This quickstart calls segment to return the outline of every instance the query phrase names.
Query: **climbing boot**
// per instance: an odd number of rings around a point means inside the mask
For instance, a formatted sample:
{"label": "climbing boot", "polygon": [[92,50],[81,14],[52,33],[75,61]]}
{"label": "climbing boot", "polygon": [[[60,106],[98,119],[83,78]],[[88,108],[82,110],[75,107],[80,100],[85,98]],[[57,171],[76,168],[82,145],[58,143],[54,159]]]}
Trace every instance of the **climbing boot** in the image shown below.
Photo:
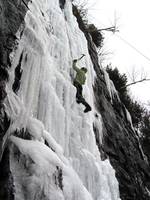
{"label": "climbing boot", "polygon": [[90,106],[91,105],[87,105],[84,111],[84,113],[86,113],[92,110]]}

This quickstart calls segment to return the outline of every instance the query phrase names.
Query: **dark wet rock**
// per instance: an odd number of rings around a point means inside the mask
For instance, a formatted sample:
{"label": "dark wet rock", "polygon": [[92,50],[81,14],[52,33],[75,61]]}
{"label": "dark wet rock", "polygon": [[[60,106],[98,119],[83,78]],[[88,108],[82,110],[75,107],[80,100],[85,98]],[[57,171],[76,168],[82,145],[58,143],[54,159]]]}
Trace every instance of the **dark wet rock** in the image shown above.
{"label": "dark wet rock", "polygon": [[54,177],[55,185],[57,185],[62,191],[63,189],[63,178],[62,169],[58,166],[56,166],[56,174],[55,172]]}
{"label": "dark wet rock", "polygon": [[28,131],[29,130],[23,128],[20,130],[14,130],[16,131],[12,134],[15,136],[19,138],[27,140],[31,140],[32,138],[32,137]]}
{"label": "dark wet rock", "polygon": [[148,159],[148,160],[150,164],[150,137],[147,137],[142,139],[142,144],[143,150]]}
{"label": "dark wet rock", "polygon": [[10,125],[10,121],[9,117],[5,111],[5,107],[1,107],[0,110],[0,160],[1,160],[4,149],[4,147],[3,140],[4,142],[3,138],[5,135]]}
{"label": "dark wet rock", "polygon": [[1,140],[5,133],[8,129],[10,125],[10,120],[7,114],[4,109],[5,108],[1,108],[0,113],[0,140]]}
{"label": "dark wet rock", "polygon": [[23,52],[22,52],[20,57],[19,62],[15,69],[15,78],[14,82],[12,86],[13,91],[17,94],[18,91],[20,87],[22,72],[24,71],[21,69],[21,65],[23,56]]}
{"label": "dark wet rock", "polygon": [[14,200],[14,190],[13,179],[10,169],[10,165],[9,150],[10,149],[6,148],[3,155],[2,160],[0,163],[0,199],[3,200]]}
{"label": "dark wet rock", "polygon": [[17,39],[15,35],[19,28],[22,23],[23,23],[26,12],[28,10],[27,5],[29,1],[29,0],[18,1],[10,0],[0,0],[0,152],[4,152],[1,160],[0,161],[0,199],[3,200],[13,200],[14,198],[13,194],[14,192],[13,180],[10,169],[9,160],[9,150],[7,145],[6,149],[2,149],[3,139],[4,136],[10,124],[10,122],[9,118],[6,113],[5,110],[4,102],[7,95],[6,90],[6,85],[9,78],[8,71],[8,70],[11,66],[11,62],[9,56],[15,46]]}
{"label": "dark wet rock", "polygon": [[7,95],[6,90],[6,82],[4,81],[0,81],[0,108],[3,107],[3,103],[5,98],[6,98]]}
{"label": "dark wet rock", "polygon": [[149,165],[146,160],[140,147],[139,141],[136,134],[132,129],[130,124],[127,119],[124,105],[116,99],[111,103],[109,94],[104,78],[103,73],[98,63],[98,58],[96,50],[90,36],[85,27],[81,17],[76,7],[73,5],[73,12],[76,17],[80,28],[83,32],[87,40],[88,48],[95,71],[97,75],[94,86],[95,102],[97,108],[102,117],[103,123],[103,140],[102,144],[100,143],[97,128],[93,127],[95,134],[97,144],[100,151],[103,155],[103,159],[109,157],[110,161],[116,172],[116,176],[118,180],[119,184],[120,196],[122,200],[146,200],[150,199],[147,189],[150,189],[150,169]]}
{"label": "dark wet rock", "polygon": [[59,0],[59,4],[61,9],[65,9],[64,8],[66,1],[67,0]]}
{"label": "dark wet rock", "polygon": [[[15,45],[17,39],[15,35],[18,30],[20,26],[23,22],[27,9],[23,2],[22,1],[6,0],[5,1],[1,0],[0,1],[0,25],[1,23],[0,30],[0,85],[3,86],[1,85],[5,86],[4,81],[6,82],[8,79],[8,73],[7,71],[10,66],[11,66],[11,62],[9,58],[9,56],[13,49]],[[4,99],[5,88],[4,86],[3,88],[3,93],[0,97],[1,104]],[[27,4],[29,0],[23,1]]]}
{"label": "dark wet rock", "polygon": [[7,69],[1,66],[0,71],[0,80],[7,81],[8,81],[9,77],[9,75]]}

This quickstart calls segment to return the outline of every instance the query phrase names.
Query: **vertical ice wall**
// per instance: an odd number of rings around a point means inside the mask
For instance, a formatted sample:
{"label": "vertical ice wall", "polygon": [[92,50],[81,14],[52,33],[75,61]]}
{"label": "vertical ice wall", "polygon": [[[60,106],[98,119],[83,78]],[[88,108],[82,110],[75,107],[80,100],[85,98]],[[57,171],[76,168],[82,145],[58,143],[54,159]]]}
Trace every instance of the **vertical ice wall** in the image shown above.
{"label": "vertical ice wall", "polygon": [[[94,99],[92,87],[95,75],[88,51],[87,46],[87,42],[83,34],[78,27],[76,20],[72,13],[72,5],[70,1],[66,1],[65,7],[61,11],[58,0],[33,0],[28,5],[29,9],[25,18],[25,23],[17,34],[19,40],[18,48],[11,54],[12,64],[10,71],[10,81],[7,90],[8,94],[7,103],[7,111],[12,117],[12,124],[8,132],[8,136],[15,130],[14,135],[9,137],[12,145],[11,162],[11,167],[14,177],[15,196],[17,200],[23,199],[28,200],[36,199],[47,200],[63,199],[67,200],[76,200],[80,199],[84,200],[119,200],[118,184],[115,176],[115,172],[112,168],[108,160],[101,161],[99,152],[97,147],[93,130],[93,123],[102,134],[102,124],[100,114],[95,115]],[[72,66],[72,60],[79,57],[83,53],[87,56],[79,62],[79,66],[87,67],[88,70],[86,83],[84,87],[83,93],[86,99],[92,107],[92,111],[85,114],[83,105],[77,104],[75,99],[76,89],[72,84],[74,73]]]}

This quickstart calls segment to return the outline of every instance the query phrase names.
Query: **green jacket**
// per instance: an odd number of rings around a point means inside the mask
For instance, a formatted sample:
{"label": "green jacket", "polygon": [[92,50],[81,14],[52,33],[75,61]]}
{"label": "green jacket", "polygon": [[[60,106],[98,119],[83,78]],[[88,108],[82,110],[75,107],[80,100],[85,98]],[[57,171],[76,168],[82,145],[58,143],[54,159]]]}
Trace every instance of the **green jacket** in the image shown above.
{"label": "green jacket", "polygon": [[83,68],[79,69],[76,65],[77,64],[73,62],[73,68],[76,72],[76,76],[74,80],[75,81],[79,83],[80,85],[84,85],[86,80],[86,75],[85,75],[87,71],[88,70],[84,71],[86,70],[83,70],[87,68]]}

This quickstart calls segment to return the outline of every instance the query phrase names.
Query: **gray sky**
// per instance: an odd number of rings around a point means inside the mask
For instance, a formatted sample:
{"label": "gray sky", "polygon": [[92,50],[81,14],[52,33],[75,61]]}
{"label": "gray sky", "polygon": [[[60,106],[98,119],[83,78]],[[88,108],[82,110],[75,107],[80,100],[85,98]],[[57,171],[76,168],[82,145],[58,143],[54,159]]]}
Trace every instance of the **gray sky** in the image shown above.
{"label": "gray sky", "polygon": [[[150,29],[149,24],[150,14],[149,10],[150,8],[150,4],[149,0],[128,0],[124,1],[120,0],[89,0],[89,14],[90,18],[93,22],[97,24],[97,26],[101,28],[108,27],[114,24],[115,18],[117,19],[117,25],[119,29],[119,33],[114,35],[111,33],[105,33],[105,37],[104,48],[105,50],[114,53],[107,56],[105,60],[104,65],[111,62],[113,66],[115,66],[119,68],[121,72],[128,73],[132,74],[133,68],[137,74],[137,79],[140,79],[140,74],[144,72],[147,76],[147,78],[150,78]],[[146,82],[144,83],[140,83],[131,87],[132,95],[142,102],[147,103],[147,101],[150,101],[150,82]],[[144,55],[144,56],[141,55],[119,38],[120,36],[128,42]]]}

